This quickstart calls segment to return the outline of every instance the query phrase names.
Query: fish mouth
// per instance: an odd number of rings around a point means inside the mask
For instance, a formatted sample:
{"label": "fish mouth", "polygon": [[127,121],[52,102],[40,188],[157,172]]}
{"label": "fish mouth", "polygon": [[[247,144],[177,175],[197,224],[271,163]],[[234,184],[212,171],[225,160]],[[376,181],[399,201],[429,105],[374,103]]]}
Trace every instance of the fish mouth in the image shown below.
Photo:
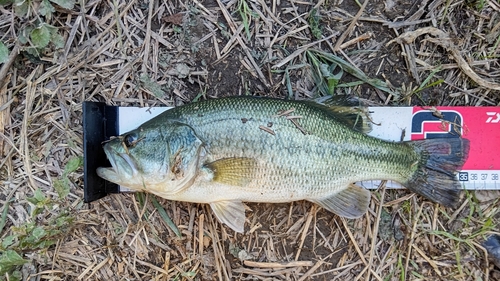
{"label": "fish mouth", "polygon": [[98,167],[97,170],[97,175],[102,178],[106,180],[111,182],[118,183],[119,179],[118,173],[117,173],[113,167]]}
{"label": "fish mouth", "polygon": [[111,165],[111,167],[99,167],[97,168],[97,172],[98,176],[108,181],[116,183],[119,179],[118,173],[116,167],[116,161],[113,153],[110,152],[110,150],[106,144],[103,148],[106,155]]}
{"label": "fish mouth", "polygon": [[114,151],[105,145],[104,148],[105,153],[109,161],[110,161],[111,167],[101,167],[97,168],[97,174],[102,178],[111,182],[119,184],[126,183],[127,179],[130,180],[138,175],[138,170],[136,165],[132,158],[128,154],[124,153],[118,153]]}

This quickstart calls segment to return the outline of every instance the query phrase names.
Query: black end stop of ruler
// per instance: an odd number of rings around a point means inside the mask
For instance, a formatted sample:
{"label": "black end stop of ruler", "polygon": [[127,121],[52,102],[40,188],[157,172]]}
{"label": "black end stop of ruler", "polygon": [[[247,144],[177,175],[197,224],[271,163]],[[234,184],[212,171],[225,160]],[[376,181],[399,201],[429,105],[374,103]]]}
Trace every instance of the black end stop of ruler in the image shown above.
{"label": "black end stop of ruler", "polygon": [[107,181],[99,177],[96,171],[98,167],[111,167],[101,144],[112,136],[118,136],[118,107],[112,106],[107,106],[105,103],[85,101],[82,106],[83,112],[83,136],[84,158],[84,202],[89,203],[105,196],[110,193],[119,193],[119,185]]}

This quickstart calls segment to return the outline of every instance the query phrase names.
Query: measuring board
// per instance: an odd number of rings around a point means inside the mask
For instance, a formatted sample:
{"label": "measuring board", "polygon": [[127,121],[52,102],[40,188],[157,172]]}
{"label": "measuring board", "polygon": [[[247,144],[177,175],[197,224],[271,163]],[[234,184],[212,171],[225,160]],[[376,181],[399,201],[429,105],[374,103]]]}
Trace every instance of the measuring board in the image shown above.
{"label": "measuring board", "polygon": [[[457,177],[466,189],[473,190],[500,189],[500,107],[434,107],[430,108],[416,107],[368,107],[373,123],[373,128],[369,135],[391,141],[405,141],[429,138],[453,138],[461,136],[470,140],[470,148],[469,157]],[[96,185],[104,185],[97,176],[95,172],[95,166],[109,166],[109,163],[91,163],[87,164],[87,157],[94,157],[87,154],[87,147],[93,154],[98,155],[95,140],[85,140],[85,134],[93,135],[95,130],[91,126],[104,127],[99,129],[104,135],[98,144],[111,136],[123,134],[136,128],[143,123],[169,109],[165,107],[140,108],[136,107],[116,107],[106,106],[102,103],[84,102],[84,158],[85,174],[92,174],[90,182]],[[107,182],[109,186],[96,193],[99,198],[105,193],[129,191],[124,187],[113,187]],[[357,183],[367,188],[377,188],[381,181],[365,181]],[[401,188],[398,183],[388,181],[385,186],[391,188]],[[85,122],[88,114],[92,114],[94,120]],[[105,121],[99,124],[99,112]],[[92,201],[90,196],[85,198],[86,203]],[[89,188],[86,180],[85,189]]]}

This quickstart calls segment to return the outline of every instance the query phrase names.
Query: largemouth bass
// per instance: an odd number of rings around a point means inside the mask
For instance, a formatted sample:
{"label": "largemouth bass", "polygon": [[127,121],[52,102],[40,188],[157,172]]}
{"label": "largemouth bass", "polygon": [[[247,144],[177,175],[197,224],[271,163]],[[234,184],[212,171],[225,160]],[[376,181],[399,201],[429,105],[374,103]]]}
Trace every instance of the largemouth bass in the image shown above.
{"label": "largemouth bass", "polygon": [[290,101],[268,98],[246,97],[230,97],[194,103],[169,110],[145,123],[138,128],[111,140],[104,145],[105,152],[113,167],[97,169],[98,175],[107,180],[135,190],[149,192],[171,200],[210,204],[217,218],[237,232],[244,232],[245,212],[243,202],[262,202],[275,203],[308,200],[340,216],[354,219],[361,216],[367,211],[371,192],[351,183],[366,180],[393,180],[428,199],[450,207],[456,206],[459,200],[460,183],[455,178],[455,172],[461,168],[467,157],[469,149],[469,141],[460,137],[406,142],[390,142],[368,136],[364,132],[369,122],[350,107],[325,105],[310,101]]}

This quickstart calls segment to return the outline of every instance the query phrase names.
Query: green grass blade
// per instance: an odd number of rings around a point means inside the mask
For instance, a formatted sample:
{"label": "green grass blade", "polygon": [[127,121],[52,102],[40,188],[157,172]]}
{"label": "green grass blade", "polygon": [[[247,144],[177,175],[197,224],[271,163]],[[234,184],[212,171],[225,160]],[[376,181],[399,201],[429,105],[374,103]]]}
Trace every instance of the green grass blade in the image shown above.
{"label": "green grass blade", "polygon": [[7,216],[10,203],[8,200],[3,207],[2,213],[0,219],[0,234],[2,233],[4,226],[5,228]]}
{"label": "green grass blade", "polygon": [[293,99],[293,94],[294,96],[293,90],[290,79],[290,76],[288,68],[286,69],[285,70],[285,82],[288,93],[288,99]]}
{"label": "green grass blade", "polygon": [[432,83],[428,84],[433,77],[434,77],[436,73],[442,70],[442,67],[438,67],[430,73],[418,88],[418,89],[413,92],[416,93],[417,93],[425,89],[430,88],[440,84],[445,81],[443,79],[439,79],[439,80]]}
{"label": "green grass blade", "polygon": [[317,8],[313,8],[309,14],[308,19],[309,27],[311,31],[311,34],[318,40],[320,40],[322,38],[322,34],[320,26],[320,18],[318,14],[318,10]]}
{"label": "green grass blade", "polygon": [[247,38],[249,39],[251,38],[250,29],[249,27],[251,18],[251,13],[249,8],[248,5],[245,0],[240,0],[238,6],[238,11],[242,20]]}
{"label": "green grass blade", "polygon": [[167,225],[179,238],[182,237],[181,233],[177,227],[173,222],[163,207],[162,207],[154,196],[151,196],[151,199],[154,206],[158,211],[163,220],[165,221]]}
{"label": "green grass blade", "polygon": [[393,95],[398,99],[400,94],[394,91],[383,81],[379,79],[370,78],[362,71],[352,65],[348,62],[335,55],[316,50],[308,50],[309,58],[316,57],[316,60],[322,62],[329,64],[336,64],[340,66],[344,71],[352,75],[366,83],[382,91],[389,93]]}

